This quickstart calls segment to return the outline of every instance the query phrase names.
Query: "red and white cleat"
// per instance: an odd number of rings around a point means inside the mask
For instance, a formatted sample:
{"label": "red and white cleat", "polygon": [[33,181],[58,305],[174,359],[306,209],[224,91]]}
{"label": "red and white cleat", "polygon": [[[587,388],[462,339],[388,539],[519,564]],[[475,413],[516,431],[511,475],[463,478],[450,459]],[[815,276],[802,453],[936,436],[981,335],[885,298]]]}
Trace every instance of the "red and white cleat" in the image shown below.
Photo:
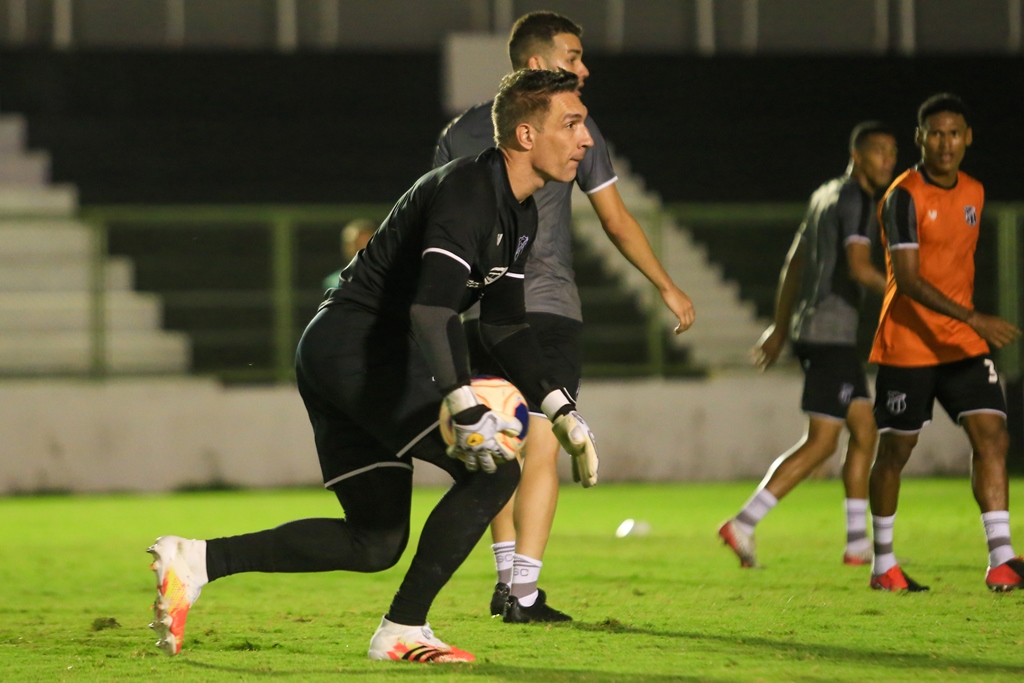
{"label": "red and white cleat", "polygon": [[718,530],[719,537],[732,549],[739,559],[743,568],[753,568],[758,567],[756,556],[756,543],[754,535],[745,533],[736,523],[734,519],[730,518],[722,524]]}
{"label": "red and white cleat", "polygon": [[449,645],[435,637],[429,625],[413,626],[397,624],[383,617],[381,623],[371,640],[368,656],[372,660],[381,660],[404,661],[419,663],[451,663],[475,661],[475,656],[470,653]]}
{"label": "red and white cleat", "polygon": [[845,550],[843,557],[843,564],[851,566],[861,566],[871,564],[873,560],[873,549],[869,547],[863,550],[855,551]]}
{"label": "red and white cleat", "polygon": [[155,558],[149,567],[155,572],[157,581],[157,595],[154,605],[154,621],[150,626],[158,635],[157,646],[170,656],[180,654],[186,621],[190,607],[198,598],[205,581],[205,566],[198,571],[188,562],[190,555],[196,555],[193,545],[199,542],[175,536],[162,536],[147,550]]}
{"label": "red and white cleat", "polygon": [[898,565],[895,565],[883,574],[879,575],[872,575],[870,582],[870,587],[875,590],[886,590],[892,592],[921,592],[928,591],[930,587],[919,584],[905,574]]}
{"label": "red and white cleat", "polygon": [[995,592],[1007,592],[1024,587],[1024,556],[1019,556],[995,567],[989,567],[986,572],[985,582],[989,589]]}

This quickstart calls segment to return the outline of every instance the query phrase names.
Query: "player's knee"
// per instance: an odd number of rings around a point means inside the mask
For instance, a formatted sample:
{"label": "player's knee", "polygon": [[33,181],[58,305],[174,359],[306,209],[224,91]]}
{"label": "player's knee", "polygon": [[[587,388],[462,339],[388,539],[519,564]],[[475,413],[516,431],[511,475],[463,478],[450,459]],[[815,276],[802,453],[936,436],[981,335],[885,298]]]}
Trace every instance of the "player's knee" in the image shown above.
{"label": "player's knee", "polygon": [[1005,458],[1009,445],[1009,437],[1008,432],[1005,428],[1000,430],[993,430],[982,434],[975,437],[974,441],[973,452],[975,458]]}
{"label": "player's knee", "polygon": [[894,436],[890,434],[883,434],[880,440],[874,468],[886,468],[902,470],[908,461],[912,452],[918,441],[918,434]]}
{"label": "player's knee", "polygon": [[364,571],[369,573],[383,571],[392,567],[399,561],[407,545],[409,536],[409,527],[400,528],[380,529],[362,532],[360,540],[364,551]]}
{"label": "player's knee", "polygon": [[849,428],[851,446],[862,450],[873,450],[878,440],[878,431],[873,421],[869,422],[870,423],[850,425]]}

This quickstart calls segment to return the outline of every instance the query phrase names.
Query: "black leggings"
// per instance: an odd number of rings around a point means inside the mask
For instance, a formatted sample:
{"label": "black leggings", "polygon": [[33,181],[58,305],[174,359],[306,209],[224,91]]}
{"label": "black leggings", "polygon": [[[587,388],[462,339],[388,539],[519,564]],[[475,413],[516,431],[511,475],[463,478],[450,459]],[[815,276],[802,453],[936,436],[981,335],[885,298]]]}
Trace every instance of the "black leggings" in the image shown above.
{"label": "black leggings", "polygon": [[[380,467],[338,482],[333,489],[345,513],[345,519],[313,518],[293,521],[265,531],[208,540],[207,569],[211,581],[232,574],[244,572],[313,572],[341,570],[372,573],[395,566],[408,543],[412,472],[406,468]],[[387,616],[394,622],[413,625],[423,624],[433,600],[478,542],[492,519],[509,500],[519,481],[519,467],[514,463],[504,464],[493,474],[467,472],[460,462],[445,457],[439,437],[436,433],[423,438],[412,451],[413,456],[444,468],[456,481],[434,508],[425,524],[413,562],[395,596]]]}

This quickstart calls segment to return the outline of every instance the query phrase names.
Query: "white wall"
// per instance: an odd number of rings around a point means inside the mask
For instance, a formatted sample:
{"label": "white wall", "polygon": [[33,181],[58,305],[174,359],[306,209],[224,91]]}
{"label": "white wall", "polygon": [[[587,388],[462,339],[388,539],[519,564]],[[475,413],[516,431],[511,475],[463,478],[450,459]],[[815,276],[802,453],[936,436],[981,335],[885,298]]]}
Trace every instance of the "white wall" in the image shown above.
{"label": "white wall", "polygon": [[[216,483],[260,487],[319,484],[321,480],[311,432],[301,400],[293,387],[226,388],[213,381],[197,379],[125,379],[100,383],[67,381],[6,381],[0,387],[0,494],[43,490],[98,491],[158,491]],[[783,371],[769,375],[741,373],[700,381],[632,380],[587,382],[579,407],[597,435],[603,481],[668,480],[717,480],[761,477],[772,460],[800,437],[805,419],[799,412],[800,375]],[[925,431],[907,472],[916,474],[967,473],[969,447],[962,433],[936,408],[936,421]],[[416,480],[423,484],[446,483],[447,477],[438,468],[420,463]],[[569,480],[568,456],[561,461],[563,480]],[[839,465],[836,457],[825,470],[835,472]]]}

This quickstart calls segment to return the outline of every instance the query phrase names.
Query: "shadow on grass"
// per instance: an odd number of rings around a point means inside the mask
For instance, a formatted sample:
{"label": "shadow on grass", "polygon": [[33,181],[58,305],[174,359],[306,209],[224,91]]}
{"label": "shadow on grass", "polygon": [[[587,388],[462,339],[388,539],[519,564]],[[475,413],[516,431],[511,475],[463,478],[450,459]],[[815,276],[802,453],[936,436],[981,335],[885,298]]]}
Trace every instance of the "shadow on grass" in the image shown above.
{"label": "shadow on grass", "polygon": [[[420,680],[425,677],[442,675],[448,672],[462,676],[483,676],[513,681],[526,681],[535,682],[539,680],[570,683],[621,683],[626,676],[631,683],[731,683],[735,678],[710,678],[706,675],[694,676],[594,671],[536,667],[532,668],[503,666],[484,663],[419,665],[408,663],[386,663],[366,669],[352,670],[341,667],[329,670],[292,670],[270,671],[260,668],[233,667],[186,660],[181,663],[197,669],[241,674],[257,678],[291,677],[298,676],[332,676],[343,675],[348,679],[363,676],[379,677],[385,670],[389,679],[411,679]],[[829,679],[802,678],[807,681],[824,681]]]}
{"label": "shadow on grass", "polygon": [[899,669],[951,669],[968,670],[977,675],[991,673],[1024,675],[1024,665],[1015,665],[992,663],[975,660],[944,657],[936,655],[906,652],[885,652],[817,643],[812,643],[747,636],[726,636],[692,632],[665,631],[627,625],[611,618],[600,623],[573,622],[568,628],[589,632],[650,636],[690,641],[711,641],[726,644],[739,651],[744,649],[748,655],[757,656],[769,651],[775,656],[782,652],[794,652],[792,659],[804,659],[811,657],[825,661],[888,667]]}

